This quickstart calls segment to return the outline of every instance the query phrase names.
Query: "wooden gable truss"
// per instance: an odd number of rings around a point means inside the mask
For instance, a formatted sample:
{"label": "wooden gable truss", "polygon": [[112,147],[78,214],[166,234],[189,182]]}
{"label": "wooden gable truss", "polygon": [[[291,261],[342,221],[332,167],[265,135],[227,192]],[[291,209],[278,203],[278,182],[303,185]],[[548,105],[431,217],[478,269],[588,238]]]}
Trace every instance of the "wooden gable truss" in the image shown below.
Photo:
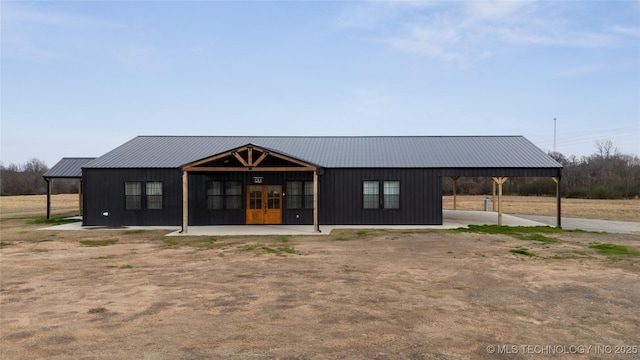
{"label": "wooden gable truss", "polygon": [[248,143],[247,145],[215,155],[187,164],[182,167],[183,206],[182,213],[183,217],[182,222],[182,233],[188,233],[188,212],[189,208],[188,191],[188,172],[223,172],[274,171],[287,171],[292,172],[309,171],[313,172],[313,207],[314,231],[319,232],[318,211],[318,167],[316,166],[283,154],[257,146]]}

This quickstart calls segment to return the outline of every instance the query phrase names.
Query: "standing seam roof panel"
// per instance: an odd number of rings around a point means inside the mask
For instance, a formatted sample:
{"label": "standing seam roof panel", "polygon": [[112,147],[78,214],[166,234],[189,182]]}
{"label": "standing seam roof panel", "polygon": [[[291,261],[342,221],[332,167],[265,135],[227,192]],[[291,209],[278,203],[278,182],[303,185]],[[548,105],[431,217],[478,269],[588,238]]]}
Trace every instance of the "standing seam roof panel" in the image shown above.
{"label": "standing seam roof panel", "polygon": [[463,167],[486,168],[561,168],[562,166],[525,138],[521,136],[432,136],[360,137],[264,137],[236,136],[232,137],[176,136],[139,136],[127,142],[86,165],[85,168],[178,168],[189,163],[249,144],[269,149],[319,166],[331,168],[459,168]]}

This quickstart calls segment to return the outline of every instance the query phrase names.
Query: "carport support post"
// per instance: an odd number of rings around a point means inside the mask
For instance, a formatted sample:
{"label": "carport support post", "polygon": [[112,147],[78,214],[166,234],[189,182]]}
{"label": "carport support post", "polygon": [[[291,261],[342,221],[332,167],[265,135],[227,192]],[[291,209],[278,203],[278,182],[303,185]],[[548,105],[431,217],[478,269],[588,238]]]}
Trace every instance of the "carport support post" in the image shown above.
{"label": "carport support post", "polygon": [[48,178],[46,179],[45,179],[47,183],[47,206],[46,213],[47,219],[50,219],[51,211],[51,199],[52,185],[53,179]]}
{"label": "carport support post", "polygon": [[561,201],[560,182],[561,178],[559,177],[552,177],[552,180],[555,182],[556,186],[557,209],[557,217],[556,226],[557,228],[561,228]]}
{"label": "carport support post", "polygon": [[79,211],[79,215],[82,216],[83,214],[83,204],[82,185],[82,180],[79,178],[77,182],[78,190]]}
{"label": "carport support post", "polygon": [[182,179],[182,233],[185,234],[188,232],[188,220],[189,216],[188,211],[188,174],[186,170],[183,170]]}
{"label": "carport support post", "polygon": [[498,184],[498,225],[502,227],[502,187],[503,183],[507,181],[509,177],[495,177],[491,178]]}
{"label": "carport support post", "polygon": [[456,210],[457,208],[457,181],[459,177],[457,176],[452,176],[451,178],[453,181],[453,209]]}
{"label": "carport support post", "polygon": [[314,228],[314,232],[320,232],[319,226],[318,215],[318,174],[317,169],[315,169],[313,175],[313,214]]}
{"label": "carport support post", "polygon": [[496,210],[496,203],[495,199],[496,193],[496,183],[494,178],[492,178],[492,211],[495,212]]}

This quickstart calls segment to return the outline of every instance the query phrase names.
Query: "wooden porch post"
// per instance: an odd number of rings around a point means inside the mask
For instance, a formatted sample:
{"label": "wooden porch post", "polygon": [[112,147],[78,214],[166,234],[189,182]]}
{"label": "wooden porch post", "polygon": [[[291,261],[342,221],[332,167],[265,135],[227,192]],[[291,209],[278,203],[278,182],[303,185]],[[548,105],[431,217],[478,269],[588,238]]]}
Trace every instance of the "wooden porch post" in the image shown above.
{"label": "wooden porch post", "polygon": [[47,200],[46,207],[47,205],[46,213],[47,219],[50,219],[51,211],[51,199],[52,185],[53,179],[49,178],[46,178],[47,186]]}
{"label": "wooden porch post", "polygon": [[502,187],[503,183],[507,181],[509,177],[495,177],[491,178],[498,184],[498,225],[502,227]]}
{"label": "wooden porch post", "polygon": [[556,228],[561,228],[561,199],[560,182],[561,178],[559,177],[552,177],[552,180],[555,182],[556,186],[556,192],[557,204],[556,203],[557,210]]}
{"label": "wooden porch post", "polygon": [[457,181],[459,177],[457,176],[452,176],[451,178],[453,181],[453,209],[456,210],[457,208]]}
{"label": "wooden porch post", "polygon": [[318,215],[318,174],[317,169],[315,169],[313,175],[313,204],[314,232],[320,232],[319,226]]}
{"label": "wooden porch post", "polygon": [[496,194],[496,183],[494,178],[492,178],[492,211],[495,212],[496,210],[496,198],[495,200]]}
{"label": "wooden porch post", "polygon": [[189,207],[188,206],[188,172],[185,170],[183,170],[182,181],[182,220],[182,233],[185,234],[188,232],[188,222],[189,216],[188,211]]}

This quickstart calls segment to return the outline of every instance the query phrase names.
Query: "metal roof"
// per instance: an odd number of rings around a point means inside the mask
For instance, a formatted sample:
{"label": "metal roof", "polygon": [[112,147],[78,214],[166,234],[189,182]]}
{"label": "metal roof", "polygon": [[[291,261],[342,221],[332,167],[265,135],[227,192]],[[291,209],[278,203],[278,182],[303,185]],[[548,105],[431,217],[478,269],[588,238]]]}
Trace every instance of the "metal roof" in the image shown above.
{"label": "metal roof", "polygon": [[262,136],[138,136],[84,166],[84,168],[179,168],[186,164],[250,144],[271,149],[275,151],[318,166],[329,168],[563,168],[560,164],[528,140],[522,136],[391,136],[369,137],[284,137]]}
{"label": "metal roof", "polygon": [[82,178],[82,167],[86,164],[96,159],[94,158],[63,158],[51,168],[42,176],[45,178]]}

